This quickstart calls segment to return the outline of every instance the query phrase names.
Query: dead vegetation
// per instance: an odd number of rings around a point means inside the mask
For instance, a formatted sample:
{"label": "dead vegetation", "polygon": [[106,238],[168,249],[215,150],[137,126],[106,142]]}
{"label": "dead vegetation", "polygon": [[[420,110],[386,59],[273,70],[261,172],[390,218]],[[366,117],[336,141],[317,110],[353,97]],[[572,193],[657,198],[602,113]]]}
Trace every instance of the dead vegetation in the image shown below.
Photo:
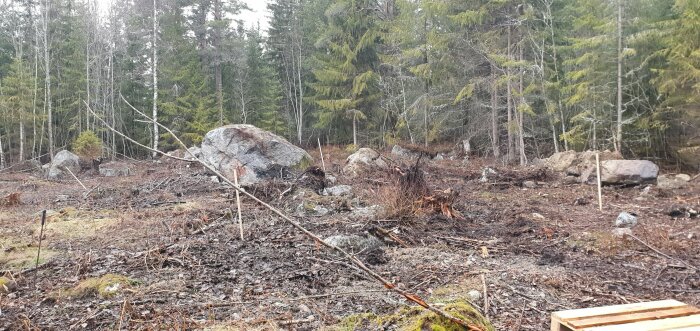
{"label": "dead vegetation", "polygon": [[[233,192],[223,184],[212,182],[205,169],[174,163],[162,167],[151,164],[134,164],[135,176],[109,179],[85,175],[80,178],[88,188],[99,187],[83,200],[83,189],[75,182],[50,183],[23,175],[0,189],[0,196],[21,191],[23,204],[3,209],[0,216],[0,238],[5,255],[20,253],[27,262],[13,265],[0,261],[16,280],[11,299],[0,294],[0,307],[12,319],[0,321],[0,327],[19,328],[29,325],[39,328],[79,325],[95,329],[151,329],[168,327],[254,330],[287,329],[373,330],[380,329],[448,329],[452,327],[434,314],[418,308],[405,308],[406,301],[370,281],[368,276],[336,254],[322,250],[319,243],[307,241],[287,223],[244,197],[242,202],[246,239],[239,240]],[[307,215],[297,219],[321,238],[344,234],[365,238],[372,234],[383,242],[382,257],[361,250],[355,254],[364,264],[432,304],[485,330],[546,330],[550,312],[559,309],[673,297],[691,304],[700,303],[698,273],[680,261],[698,266],[697,221],[685,215],[668,216],[668,206],[676,203],[695,211],[700,204],[698,186],[672,193],[641,195],[641,188],[606,188],[604,193],[609,203],[602,214],[594,204],[577,204],[577,200],[595,195],[595,191],[586,185],[566,186],[529,168],[508,169],[492,181],[511,183],[503,186],[480,182],[481,160],[465,166],[460,162],[422,160],[419,166],[400,166],[384,173],[372,172],[363,180],[349,180],[338,174],[338,184],[352,184],[354,197],[322,196],[310,189],[319,182],[302,180],[287,194],[291,181],[250,188],[279,209],[292,215],[302,201],[329,209],[328,215]],[[621,209],[638,213],[641,223],[633,233],[657,252],[632,238],[615,238],[610,226]],[[19,269],[32,269],[38,238],[36,208],[55,210],[47,225],[39,270],[18,274]],[[123,280],[118,291],[101,296],[99,288],[112,290],[107,274]],[[45,302],[60,293],[61,310]],[[328,169],[341,152],[325,153]],[[534,190],[516,184],[528,180],[540,182]],[[383,207],[382,217],[369,213],[376,204]],[[493,328],[479,317],[489,316]]]}

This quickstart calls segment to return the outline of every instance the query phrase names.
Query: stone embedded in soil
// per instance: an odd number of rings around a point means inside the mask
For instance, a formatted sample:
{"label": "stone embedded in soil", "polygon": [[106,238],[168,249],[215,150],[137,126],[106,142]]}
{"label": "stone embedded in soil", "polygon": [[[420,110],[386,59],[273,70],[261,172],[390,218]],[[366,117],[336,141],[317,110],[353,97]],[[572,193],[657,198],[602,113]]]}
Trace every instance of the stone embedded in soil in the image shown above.
{"label": "stone embedded in soil", "polygon": [[110,162],[105,164],[100,165],[99,174],[105,177],[118,177],[129,176],[131,173],[131,169],[129,165],[125,163],[121,162]]}
{"label": "stone embedded in soil", "polygon": [[347,196],[352,195],[352,187],[348,185],[338,185],[333,187],[325,188],[323,191],[323,195],[328,196],[328,195],[333,196]]}
{"label": "stone embedded in soil", "polygon": [[383,244],[381,240],[371,235],[364,236],[354,235],[336,235],[324,239],[324,243],[338,247],[351,253],[375,251],[373,250],[382,249]]}
{"label": "stone embedded in soil", "polygon": [[615,222],[615,226],[619,228],[631,228],[637,225],[637,217],[631,214],[626,212],[621,212],[618,216]]}
{"label": "stone embedded in soil", "polygon": [[690,175],[684,174],[666,174],[660,175],[657,179],[657,186],[662,189],[677,189],[682,188],[688,185],[688,183],[691,179]]}
{"label": "stone embedded in soil", "polygon": [[480,179],[480,182],[485,183],[489,181],[491,177],[498,174],[495,170],[489,167],[487,167],[482,169],[482,175]]}
{"label": "stone embedded in soil", "polygon": [[376,151],[370,148],[361,148],[346,158],[346,164],[343,169],[343,173],[348,177],[353,178],[361,175],[369,169],[377,167],[380,168],[386,168],[388,165],[382,156]]}
{"label": "stone embedded in soil", "polygon": [[537,187],[537,183],[536,183],[533,181],[524,181],[523,183],[523,187],[532,189]]}
{"label": "stone embedded in soil", "polygon": [[470,290],[467,295],[470,302],[476,302],[480,300],[482,296],[481,292],[477,290]]}

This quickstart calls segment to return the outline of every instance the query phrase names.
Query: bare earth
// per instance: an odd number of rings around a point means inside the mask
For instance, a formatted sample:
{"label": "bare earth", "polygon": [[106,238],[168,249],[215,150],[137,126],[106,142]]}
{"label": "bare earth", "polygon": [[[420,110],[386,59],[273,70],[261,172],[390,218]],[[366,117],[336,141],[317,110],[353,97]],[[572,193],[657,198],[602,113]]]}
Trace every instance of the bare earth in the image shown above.
{"label": "bare earth", "polygon": [[[14,278],[18,285],[7,294],[0,288],[0,329],[207,329],[331,329],[348,316],[362,313],[391,314],[408,304],[252,201],[243,198],[244,241],[239,240],[238,225],[227,210],[236,210],[233,190],[214,182],[202,167],[173,161],[158,163],[132,161],[134,175],[108,179],[88,173],[78,175],[90,191],[88,195],[76,181],[50,182],[33,173],[0,173],[0,198],[20,192],[21,205],[0,206],[0,267],[7,278]],[[455,190],[460,194],[454,207],[466,220],[451,219],[440,214],[420,214],[400,219],[359,213],[358,208],[381,204],[386,177],[373,171],[360,179],[350,180],[339,174],[344,155],[336,153],[327,164],[340,183],[353,185],[356,199],[323,199],[330,213],[320,217],[306,215],[297,219],[311,231],[324,237],[340,234],[365,234],[379,228],[392,232],[397,241],[387,243],[382,255],[358,253],[371,267],[390,280],[435,302],[463,299],[474,289],[483,294],[473,304],[484,310],[484,282],[488,306],[487,314],[498,330],[548,330],[550,313],[558,310],[674,298],[689,304],[700,305],[700,221],[684,211],[700,209],[700,179],[691,182],[688,188],[664,192],[655,187],[604,188],[605,211],[598,212],[595,186],[562,184],[555,175],[534,169],[495,167],[501,175],[487,184],[477,181],[487,161],[427,161],[422,167],[431,190]],[[248,190],[293,216],[303,200],[300,189],[279,198],[291,182],[277,182]],[[75,289],[87,279],[110,274],[125,276],[129,281],[101,292],[75,295]],[[638,214],[639,224],[632,230],[637,239],[612,236],[614,220],[621,211]],[[41,266],[36,270],[17,271],[34,267],[39,237],[39,211],[51,210],[42,242]],[[524,179],[540,183],[535,189],[522,188]]]}

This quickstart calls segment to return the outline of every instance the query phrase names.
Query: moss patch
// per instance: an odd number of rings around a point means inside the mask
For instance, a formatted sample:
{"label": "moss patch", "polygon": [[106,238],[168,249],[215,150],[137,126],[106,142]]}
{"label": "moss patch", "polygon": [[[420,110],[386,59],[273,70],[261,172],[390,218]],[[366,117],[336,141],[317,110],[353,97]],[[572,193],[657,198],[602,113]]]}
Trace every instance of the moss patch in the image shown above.
{"label": "moss patch", "polygon": [[[4,269],[14,269],[18,270],[33,267],[35,266],[38,247],[32,245],[18,240],[6,239],[0,239],[0,250],[3,254],[0,254],[0,266]],[[59,253],[43,246],[38,264],[42,264]]]}
{"label": "moss patch", "polygon": [[117,294],[125,288],[137,285],[137,282],[125,276],[113,274],[107,274],[97,278],[87,278],[72,288],[60,291],[56,295],[57,297],[78,298],[92,297],[109,298]]}
{"label": "moss patch", "polygon": [[[359,329],[386,329],[388,328],[405,331],[420,331],[424,330],[449,331],[465,330],[465,328],[420,307],[412,307],[408,308],[403,308],[393,314],[383,315],[377,315],[368,313],[352,315],[345,318],[337,325],[327,330],[342,331],[349,331]],[[486,318],[481,315],[472,305],[465,301],[455,301],[442,305],[442,309],[452,315],[475,325],[485,331],[494,331],[495,329]]]}
{"label": "moss patch", "polygon": [[5,277],[0,277],[0,293],[7,293],[11,292],[15,289],[17,285],[16,282],[9,278]]}
{"label": "moss patch", "polygon": [[[72,207],[67,207],[57,211],[50,211],[47,216],[48,221],[45,226],[45,233],[47,236],[56,235],[72,238],[90,237],[93,236],[101,230],[114,224],[118,221],[110,216],[112,211],[104,211],[97,213],[90,211],[80,211]],[[34,228],[35,233],[39,233],[40,229],[40,225],[36,224]]]}

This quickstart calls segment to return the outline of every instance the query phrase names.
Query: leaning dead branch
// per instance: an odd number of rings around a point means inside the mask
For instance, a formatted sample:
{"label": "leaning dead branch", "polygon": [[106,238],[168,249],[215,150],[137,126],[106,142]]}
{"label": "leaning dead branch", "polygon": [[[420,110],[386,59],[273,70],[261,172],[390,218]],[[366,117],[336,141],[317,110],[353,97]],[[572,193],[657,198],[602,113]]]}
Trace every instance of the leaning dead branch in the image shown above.
{"label": "leaning dead branch", "polygon": [[[320,237],[308,230],[299,223],[276,208],[258,198],[237,185],[213,167],[196,156],[190,153],[194,160],[216,175],[236,190],[269,210],[280,217],[295,228],[320,245],[326,247],[339,253],[353,264],[386,287],[418,305],[471,331],[484,331],[481,327],[475,324],[452,315],[426,302],[422,298],[399,287],[377,273],[368,267],[354,255],[341,248],[323,241]],[[117,134],[123,137],[131,142],[158,154],[177,159],[163,152],[144,145],[139,143],[110,126],[85,103],[88,111],[104,125]],[[162,128],[172,135],[172,136],[186,151],[189,147],[183,143],[176,134],[172,132],[169,128],[151,118],[126,102],[132,109],[148,120]]]}

